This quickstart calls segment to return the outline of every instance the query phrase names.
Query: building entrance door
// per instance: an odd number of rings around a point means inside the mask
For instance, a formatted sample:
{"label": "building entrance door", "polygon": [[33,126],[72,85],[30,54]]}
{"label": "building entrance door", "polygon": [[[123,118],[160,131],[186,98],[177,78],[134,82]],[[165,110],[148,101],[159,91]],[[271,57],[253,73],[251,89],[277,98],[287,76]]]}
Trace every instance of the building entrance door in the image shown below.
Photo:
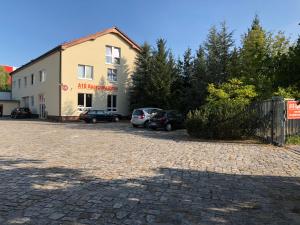
{"label": "building entrance door", "polygon": [[0,104],[0,117],[4,116],[3,115],[3,106],[4,105]]}
{"label": "building entrance door", "polygon": [[45,102],[45,96],[43,95],[39,95],[39,118],[42,119],[46,119],[46,110],[45,112],[46,107]]}

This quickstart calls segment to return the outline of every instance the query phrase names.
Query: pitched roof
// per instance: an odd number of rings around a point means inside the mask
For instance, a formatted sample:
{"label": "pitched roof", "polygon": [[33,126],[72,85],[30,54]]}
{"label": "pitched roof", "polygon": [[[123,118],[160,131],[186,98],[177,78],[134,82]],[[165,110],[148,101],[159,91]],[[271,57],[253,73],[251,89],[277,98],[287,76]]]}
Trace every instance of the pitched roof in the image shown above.
{"label": "pitched roof", "polygon": [[73,40],[69,42],[66,42],[62,44],[57,46],[38,57],[23,65],[10,73],[11,75],[21,70],[50,55],[58,51],[64,50],[68,48],[85,42],[91,40],[93,40],[101,36],[111,33],[119,35],[122,39],[123,39],[134,49],[138,51],[142,50],[141,49],[139,45],[137,44],[118,28],[117,27],[113,27],[108,29],[107,29],[84,37]]}

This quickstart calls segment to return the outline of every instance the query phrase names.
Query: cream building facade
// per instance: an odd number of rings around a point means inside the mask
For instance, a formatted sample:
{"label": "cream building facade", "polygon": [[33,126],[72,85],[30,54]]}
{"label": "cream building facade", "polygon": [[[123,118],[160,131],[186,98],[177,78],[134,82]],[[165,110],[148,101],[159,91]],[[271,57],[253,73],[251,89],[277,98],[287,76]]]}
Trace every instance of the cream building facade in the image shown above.
{"label": "cream building facade", "polygon": [[136,56],[141,48],[125,34],[115,27],[103,31],[60,45],[12,72],[12,99],[20,101],[20,106],[28,107],[41,118],[45,118],[61,120],[77,119],[79,115],[83,110],[91,108],[96,109],[103,109],[116,112],[124,116],[129,115],[129,95],[128,88],[133,70]]}

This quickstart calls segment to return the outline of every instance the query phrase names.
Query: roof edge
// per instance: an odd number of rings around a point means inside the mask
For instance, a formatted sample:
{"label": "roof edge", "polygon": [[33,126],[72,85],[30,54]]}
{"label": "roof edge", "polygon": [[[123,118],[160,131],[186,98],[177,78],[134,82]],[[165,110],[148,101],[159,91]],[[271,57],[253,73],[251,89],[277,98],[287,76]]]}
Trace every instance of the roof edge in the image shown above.
{"label": "roof edge", "polygon": [[115,26],[107,29],[81,38],[76,39],[72,41],[59,45],[43,54],[36,58],[21,66],[15,70],[10,73],[10,75],[12,75],[24,69],[29,66],[46,57],[58,51],[61,51],[73,46],[83,43],[87,41],[92,40],[109,33],[113,33],[118,35],[120,36],[131,45],[132,48],[140,52],[141,50],[140,46],[126,35],[125,33]]}

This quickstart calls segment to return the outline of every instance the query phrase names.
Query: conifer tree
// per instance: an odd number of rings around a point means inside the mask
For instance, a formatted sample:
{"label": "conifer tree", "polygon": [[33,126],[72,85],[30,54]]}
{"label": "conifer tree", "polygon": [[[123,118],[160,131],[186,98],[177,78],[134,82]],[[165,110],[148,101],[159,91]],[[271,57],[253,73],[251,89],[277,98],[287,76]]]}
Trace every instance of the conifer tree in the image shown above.
{"label": "conifer tree", "polygon": [[131,108],[142,107],[147,105],[148,103],[148,99],[150,98],[149,93],[146,92],[148,83],[148,80],[151,74],[152,61],[151,48],[149,44],[145,43],[141,46],[141,50],[136,59],[135,64],[136,69],[132,76],[132,81],[130,93],[130,100]]}

